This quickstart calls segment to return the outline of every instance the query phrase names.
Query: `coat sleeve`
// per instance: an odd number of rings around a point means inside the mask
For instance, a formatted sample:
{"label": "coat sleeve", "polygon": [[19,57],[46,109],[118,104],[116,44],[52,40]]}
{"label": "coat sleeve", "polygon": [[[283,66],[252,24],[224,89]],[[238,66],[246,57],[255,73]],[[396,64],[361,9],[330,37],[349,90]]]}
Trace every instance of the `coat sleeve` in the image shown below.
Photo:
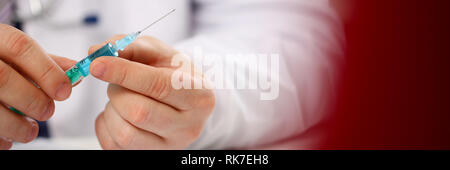
{"label": "coat sleeve", "polygon": [[[194,24],[192,37],[176,45],[176,48],[190,56],[194,56],[197,50],[201,50],[204,57],[217,56],[224,58],[230,54],[266,54],[279,57],[278,65],[279,74],[269,75],[269,80],[279,80],[278,89],[274,86],[269,89],[275,90],[276,97],[266,100],[262,100],[261,95],[268,91],[259,84],[257,89],[215,89],[216,99],[216,107],[206,124],[199,139],[191,145],[189,149],[213,149],[250,148],[266,145],[300,135],[319,122],[326,116],[327,109],[333,96],[333,88],[340,59],[339,55],[342,44],[341,25],[328,0],[196,0],[194,7]],[[236,64],[235,69],[243,69],[257,75],[261,72],[246,65]],[[225,82],[235,79],[249,79],[244,75],[224,75]]]}

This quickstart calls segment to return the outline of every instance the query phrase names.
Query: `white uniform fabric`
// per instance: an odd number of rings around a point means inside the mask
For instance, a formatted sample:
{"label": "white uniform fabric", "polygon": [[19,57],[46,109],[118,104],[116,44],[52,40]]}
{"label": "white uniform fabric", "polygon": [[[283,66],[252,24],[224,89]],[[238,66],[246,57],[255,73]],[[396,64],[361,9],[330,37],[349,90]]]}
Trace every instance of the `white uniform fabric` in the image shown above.
{"label": "white uniform fabric", "polygon": [[[225,54],[232,53],[280,53],[280,87],[278,100],[270,101],[259,100],[260,90],[216,90],[217,104],[199,139],[187,149],[267,148],[296,149],[313,149],[315,141],[307,137],[297,137],[324,118],[327,106],[333,95],[332,89],[340,59],[336,57],[342,43],[339,20],[331,8],[327,0],[201,0],[194,1],[182,0],[76,0],[58,0],[56,9],[47,17],[40,20],[30,21],[25,24],[25,31],[46,49],[50,53],[79,60],[86,56],[89,46],[102,42],[116,34],[130,33],[139,29],[171,9],[176,8],[177,12],[144,33],[156,37],[191,55],[194,47],[202,47],[205,53]],[[107,84],[89,76],[74,89],[70,98],[62,102],[57,102],[54,116],[49,122],[52,139],[85,138],[95,139],[94,121],[97,116],[103,109],[108,100],[106,92]],[[79,20],[85,15],[94,12],[100,15],[100,23],[96,26],[62,26],[58,23],[69,23]],[[291,142],[286,143],[287,139],[296,139]],[[283,145],[277,145],[278,141],[283,141]]]}

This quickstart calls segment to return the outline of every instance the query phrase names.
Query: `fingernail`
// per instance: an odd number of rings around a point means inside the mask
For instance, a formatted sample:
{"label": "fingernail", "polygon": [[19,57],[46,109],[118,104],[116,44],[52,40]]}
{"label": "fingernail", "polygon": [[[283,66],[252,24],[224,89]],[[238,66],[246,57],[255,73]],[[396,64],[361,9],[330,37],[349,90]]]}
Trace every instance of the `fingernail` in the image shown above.
{"label": "fingernail", "polygon": [[69,84],[67,82],[63,82],[65,83],[60,84],[57,89],[56,94],[56,98],[61,100],[67,98],[69,95],[70,91],[69,87],[70,88]]}
{"label": "fingernail", "polygon": [[34,140],[33,139],[38,130],[38,128],[36,124],[36,123],[33,122],[32,125],[32,129],[30,135],[29,133],[25,140],[28,141]]}
{"label": "fingernail", "polygon": [[98,78],[102,77],[106,69],[106,68],[105,64],[101,62],[97,62],[97,63],[93,65],[92,74],[96,77],[100,77]]}
{"label": "fingernail", "polygon": [[52,102],[50,102],[44,110],[41,116],[40,121],[44,121],[49,119],[51,116],[53,112],[54,108],[54,106]]}

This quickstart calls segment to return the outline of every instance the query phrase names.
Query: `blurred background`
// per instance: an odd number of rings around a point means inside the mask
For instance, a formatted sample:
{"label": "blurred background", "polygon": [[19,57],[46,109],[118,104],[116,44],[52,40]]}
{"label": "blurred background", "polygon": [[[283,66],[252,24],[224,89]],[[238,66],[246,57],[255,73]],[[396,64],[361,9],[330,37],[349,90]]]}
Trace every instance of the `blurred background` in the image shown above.
{"label": "blurred background", "polygon": [[345,23],[346,49],[346,56],[347,60],[344,71],[339,87],[338,97],[333,116],[324,125],[328,130],[328,138],[323,145],[323,149],[450,149],[450,95],[449,91],[450,65],[449,41],[450,1],[446,0],[334,0],[333,4],[338,10]]}

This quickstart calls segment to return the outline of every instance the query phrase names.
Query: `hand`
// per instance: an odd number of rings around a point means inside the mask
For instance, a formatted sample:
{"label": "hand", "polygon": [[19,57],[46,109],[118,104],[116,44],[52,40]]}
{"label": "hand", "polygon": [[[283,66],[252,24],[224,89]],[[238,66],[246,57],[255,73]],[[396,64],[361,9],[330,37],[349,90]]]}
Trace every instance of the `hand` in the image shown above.
{"label": "hand", "polygon": [[[183,56],[176,51],[160,41],[150,37],[141,37],[119,54],[121,58],[109,57],[101,57],[93,61],[90,67],[90,72],[97,78],[110,83],[108,90],[109,101],[105,109],[98,117],[96,121],[96,134],[103,149],[183,149],[196,140],[199,136],[207,119],[215,106],[215,98],[212,90],[202,89],[185,89],[175,90],[171,84],[171,75],[178,68],[171,66],[171,60]],[[192,74],[188,72],[192,79],[197,78],[203,79],[201,73]],[[103,46],[106,42],[91,48],[90,53]],[[123,37],[123,35],[114,37],[107,42],[112,42]],[[185,57],[182,61],[188,61]]]}
{"label": "hand", "polygon": [[[37,136],[38,130],[38,124],[34,119],[41,121],[46,121],[52,116],[55,108],[53,99],[59,101],[67,99],[71,92],[71,86],[70,81],[62,70],[73,65],[75,61],[59,57],[47,55],[40,46],[24,33],[10,26],[6,25],[0,24],[0,100],[2,104],[0,107],[0,149],[9,149],[12,145],[12,141],[22,142],[26,143],[31,141]],[[9,110],[6,106],[11,106],[24,113],[27,116],[21,116]],[[36,87],[34,84],[38,85],[40,88]]]}

